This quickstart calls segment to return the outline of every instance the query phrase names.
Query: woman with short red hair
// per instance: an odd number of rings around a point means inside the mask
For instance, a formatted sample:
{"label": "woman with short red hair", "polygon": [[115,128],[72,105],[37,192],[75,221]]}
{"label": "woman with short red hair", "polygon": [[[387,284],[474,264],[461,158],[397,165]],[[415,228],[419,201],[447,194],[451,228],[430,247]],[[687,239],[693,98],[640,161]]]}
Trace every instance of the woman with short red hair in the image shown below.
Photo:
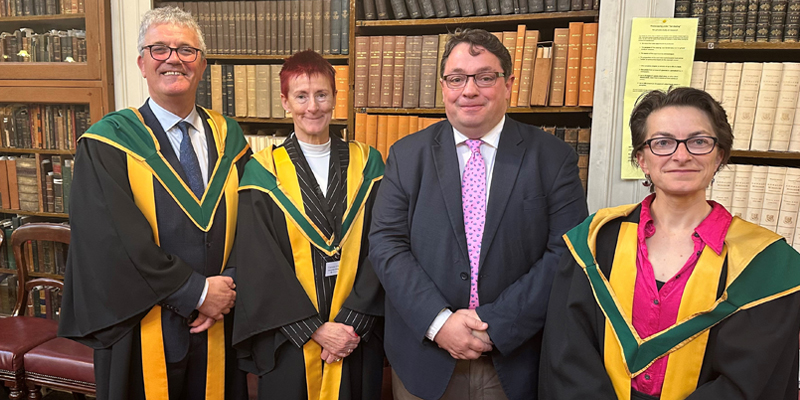
{"label": "woman with short red hair", "polygon": [[234,323],[233,340],[242,369],[259,375],[259,397],[286,399],[379,399],[383,358],[382,339],[383,291],[367,258],[367,237],[373,200],[384,166],[379,153],[365,144],[344,141],[328,130],[335,101],[335,70],[322,56],[310,50],[298,53],[286,60],[280,73],[282,106],[293,118],[294,132],[282,145],[258,152],[247,165],[240,187],[238,229],[232,260],[237,267],[237,313]]}

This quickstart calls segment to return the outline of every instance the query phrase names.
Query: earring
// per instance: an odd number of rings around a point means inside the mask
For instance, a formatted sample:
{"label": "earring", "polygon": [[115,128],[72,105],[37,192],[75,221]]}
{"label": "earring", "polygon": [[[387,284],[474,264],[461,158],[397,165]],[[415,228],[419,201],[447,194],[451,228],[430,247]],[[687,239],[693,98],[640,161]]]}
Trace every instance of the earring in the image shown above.
{"label": "earring", "polygon": [[651,178],[649,174],[645,174],[645,179],[642,183],[643,186],[646,187],[650,187],[652,186],[652,182]]}

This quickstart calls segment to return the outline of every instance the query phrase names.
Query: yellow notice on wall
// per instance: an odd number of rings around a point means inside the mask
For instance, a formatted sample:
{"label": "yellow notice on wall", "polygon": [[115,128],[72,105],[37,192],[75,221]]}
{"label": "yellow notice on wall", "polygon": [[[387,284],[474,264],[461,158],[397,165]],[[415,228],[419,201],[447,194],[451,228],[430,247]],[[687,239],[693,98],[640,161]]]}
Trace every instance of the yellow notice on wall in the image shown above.
{"label": "yellow notice on wall", "polygon": [[631,164],[629,159],[632,148],[629,122],[631,113],[638,98],[643,93],[658,89],[666,90],[672,86],[690,86],[691,76],[696,42],[698,22],[697,18],[633,18],[624,99],[621,174],[621,179],[644,179],[641,170]]}

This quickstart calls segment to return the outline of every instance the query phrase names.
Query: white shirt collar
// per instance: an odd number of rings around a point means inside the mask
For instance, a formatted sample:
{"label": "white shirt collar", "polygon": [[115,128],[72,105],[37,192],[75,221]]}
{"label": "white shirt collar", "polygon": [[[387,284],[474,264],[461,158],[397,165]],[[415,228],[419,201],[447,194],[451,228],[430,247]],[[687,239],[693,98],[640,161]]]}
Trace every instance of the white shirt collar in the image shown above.
{"label": "white shirt collar", "polygon": [[[484,143],[497,149],[499,141],[500,135],[502,131],[506,117],[504,115],[500,122],[494,127],[486,134],[480,138]],[[454,127],[453,128],[454,135],[456,146],[464,144],[469,138],[464,135],[460,132]]]}
{"label": "white shirt collar", "polygon": [[196,131],[201,131],[202,121],[196,107],[193,107],[191,112],[186,118],[182,119],[159,105],[151,97],[147,100],[151,110],[161,125],[162,129],[167,132],[176,126],[179,122],[184,121],[188,122]]}

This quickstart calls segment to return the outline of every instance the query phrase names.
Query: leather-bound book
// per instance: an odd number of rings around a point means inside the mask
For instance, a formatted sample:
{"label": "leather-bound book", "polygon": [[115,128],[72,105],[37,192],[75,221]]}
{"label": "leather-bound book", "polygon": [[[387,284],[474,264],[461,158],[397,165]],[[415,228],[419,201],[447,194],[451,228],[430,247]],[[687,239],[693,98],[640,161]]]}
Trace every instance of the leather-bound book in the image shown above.
{"label": "leather-bound book", "polygon": [[382,56],[381,70],[379,106],[382,107],[391,107],[394,83],[394,62],[395,36],[383,36],[382,53],[381,58]]}
{"label": "leather-bound book", "polygon": [[570,11],[571,6],[570,1],[571,0],[557,0],[557,11],[559,12],[563,12]]}
{"label": "leather-bound book", "polygon": [[322,54],[327,55],[331,54],[331,0],[322,0],[323,13],[322,16],[322,30],[323,50]]}
{"label": "leather-bound book", "polygon": [[382,64],[383,36],[369,36],[370,43],[369,47],[368,70],[368,76],[367,107],[380,107],[380,97]]}
{"label": "leather-bound book", "polygon": [[537,56],[535,60],[535,64],[531,92],[530,106],[546,106],[549,93],[549,86],[551,75],[552,58],[551,47],[539,47],[537,50]]}
{"label": "leather-bound book", "polygon": [[417,0],[405,0],[405,2],[409,16],[409,17],[413,19],[417,19],[422,17],[422,13],[420,9],[420,6]]}
{"label": "leather-bound book", "polygon": [[[459,7],[461,11],[461,16],[464,17],[476,15],[475,14],[474,6],[472,0],[458,0],[459,4]],[[501,7],[502,5],[502,0],[501,2]]]}
{"label": "leather-bound book", "polygon": [[391,18],[390,11],[390,6],[388,2],[390,0],[375,0],[375,7],[378,20],[387,20]]}
{"label": "leather-bound book", "polygon": [[406,36],[402,35],[397,35],[395,39],[394,62],[393,79],[392,102],[391,107],[399,108],[403,106],[404,73],[405,69]]}
{"label": "leather-bound book", "polygon": [[340,54],[341,48],[341,17],[340,19],[341,4],[343,0],[331,0],[330,12],[331,16],[330,31],[330,54]]}
{"label": "leather-bound book", "polygon": [[[445,4],[447,8],[449,17],[456,17],[461,16],[461,12],[458,0],[445,0]],[[495,1],[499,1],[497,0],[492,0]]]}
{"label": "leather-bound book", "polygon": [[403,100],[403,108],[415,108],[419,107],[420,69],[421,65],[422,45],[422,36],[407,36],[406,41],[405,64]]}
{"label": "leather-bound book", "polygon": [[445,0],[432,0],[434,10],[436,18],[443,18],[448,17],[449,14]]}
{"label": "leather-bound book", "polygon": [[569,32],[569,28],[556,28],[554,31],[552,76],[551,80],[549,102],[549,106],[563,106],[564,102],[566,71],[568,50]]}
{"label": "leather-bound book", "polygon": [[473,4],[475,13],[475,15],[480,16],[486,15],[489,14],[487,0],[473,0]]}
{"label": "leather-bound book", "polygon": [[524,44],[523,53],[522,70],[519,79],[520,81],[518,107],[526,107],[530,105],[530,92],[534,69],[534,60],[536,56],[539,34],[539,30],[527,30]]}
{"label": "leather-bound book", "polygon": [[530,13],[535,13],[544,12],[544,0],[528,0],[528,8]]}
{"label": "leather-bound book", "polygon": [[369,47],[370,45],[368,36],[357,36],[355,40],[355,67],[354,90],[354,107],[359,108],[367,107],[367,96],[369,80]]}
{"label": "leather-bound book", "polygon": [[420,10],[421,8],[421,13],[423,18],[432,18],[436,16],[436,13],[433,4],[433,0],[419,0]]}
{"label": "leather-bound book", "polygon": [[312,49],[318,53],[323,54],[323,29],[324,27],[322,18],[323,12],[323,0],[311,0],[312,9],[312,26],[311,28],[313,32],[312,39]]}
{"label": "leather-bound book", "polygon": [[584,23],[582,43],[581,64],[580,93],[579,96],[579,106],[586,107],[591,107],[593,103],[596,58],[597,50],[597,45],[598,23]]}
{"label": "leather-bound book", "polygon": [[395,19],[405,19],[409,17],[404,0],[390,0],[390,2]]}
{"label": "leather-bound book", "polygon": [[419,108],[431,108],[435,107],[435,85],[437,84],[436,73],[436,63],[439,39],[438,35],[425,35],[422,39],[422,44],[420,74],[420,85]]}
{"label": "leather-bound book", "polygon": [[376,7],[375,0],[362,0],[362,5],[364,13],[364,19],[369,20],[377,20],[377,11]]}

